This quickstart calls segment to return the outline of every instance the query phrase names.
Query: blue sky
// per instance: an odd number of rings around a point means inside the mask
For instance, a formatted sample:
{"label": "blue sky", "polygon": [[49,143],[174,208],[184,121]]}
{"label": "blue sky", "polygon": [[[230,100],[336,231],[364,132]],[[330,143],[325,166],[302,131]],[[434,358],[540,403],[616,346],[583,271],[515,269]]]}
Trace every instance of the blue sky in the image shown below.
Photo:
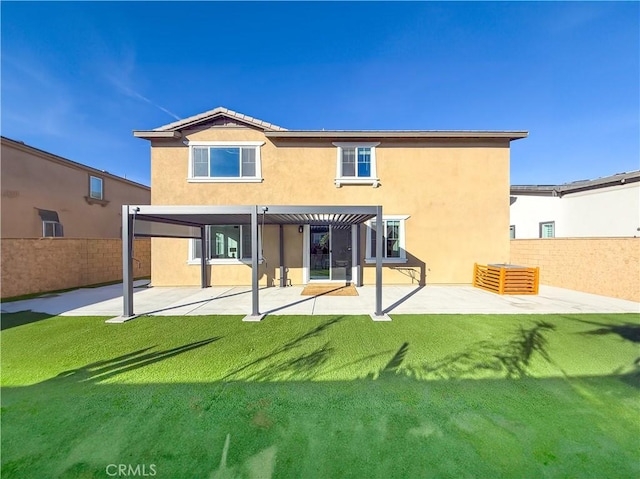
{"label": "blue sky", "polygon": [[149,143],[132,137],[132,129],[151,129],[222,105],[290,129],[323,129],[528,130],[531,137],[511,143],[511,180],[513,184],[549,184],[599,177],[640,168],[640,2],[597,2],[395,3],[195,2],[32,3],[1,2],[1,49],[2,135],[130,179],[149,185]]}

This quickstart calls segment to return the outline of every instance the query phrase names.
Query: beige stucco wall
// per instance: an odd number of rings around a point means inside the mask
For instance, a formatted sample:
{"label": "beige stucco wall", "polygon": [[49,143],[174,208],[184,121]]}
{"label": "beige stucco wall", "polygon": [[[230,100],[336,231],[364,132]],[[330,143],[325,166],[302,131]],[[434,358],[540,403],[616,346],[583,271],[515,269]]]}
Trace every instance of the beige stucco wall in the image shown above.
{"label": "beige stucco wall", "polygon": [[[509,141],[464,144],[424,141],[412,144],[384,141],[376,148],[378,175],[381,181],[381,187],[346,185],[338,189],[334,184],[337,151],[330,140],[308,144],[280,141],[277,145],[265,137],[261,131],[245,128],[213,128],[183,134],[192,141],[265,141],[261,149],[263,183],[188,183],[188,148],[179,141],[172,143],[155,142],[152,149],[152,204],[195,205],[253,204],[326,205],[383,205],[384,215],[411,215],[406,224],[407,264],[384,265],[383,282],[390,284],[412,283],[412,276],[425,278],[427,283],[471,283],[474,262],[505,262],[509,256]],[[158,240],[153,241],[152,282],[157,285],[199,284],[199,266],[187,265],[188,240]],[[302,282],[302,235],[292,226],[286,233],[286,262],[293,285]],[[278,232],[276,227],[265,233],[265,256],[268,264],[260,266],[263,285],[278,277]],[[250,284],[250,268],[243,265],[217,266],[212,267],[213,284]],[[365,285],[374,283],[374,265],[366,265],[363,274]]]}
{"label": "beige stucco wall", "polygon": [[640,238],[555,238],[551,239],[535,239],[511,240],[510,263],[540,268],[540,282],[543,284],[640,302]]}
{"label": "beige stucco wall", "polygon": [[[121,220],[121,208],[123,204],[150,204],[150,192],[148,188],[85,169],[81,166],[54,160],[51,155],[32,148],[3,139],[1,147],[1,230],[2,238],[35,238],[42,237],[42,221],[36,209],[52,210],[57,212],[64,231],[64,238],[116,238],[120,236]],[[106,205],[90,204],[84,199],[89,193],[89,175],[101,177],[103,182],[104,199],[108,201]]]}
{"label": "beige stucco wall", "polygon": [[[152,238],[152,282],[155,286],[178,285],[199,285],[201,280],[200,274],[200,264],[188,264],[189,240],[181,239]],[[264,226],[263,255],[265,259],[259,266],[259,282],[261,286],[273,286],[279,284],[279,232],[277,226]],[[211,285],[220,285],[251,284],[251,264],[221,264],[207,267],[207,275]],[[287,234],[284,242],[290,246],[289,251],[301,251],[302,240],[296,248],[293,235]],[[299,279],[292,284],[301,284],[301,267],[294,269],[294,259],[292,256],[290,265],[292,276],[299,270]],[[296,236],[298,227],[287,227],[287,233],[295,229]]]}
{"label": "beige stucco wall", "polygon": [[[122,241],[117,239],[104,239],[40,238],[38,239],[3,239],[1,243],[1,294],[3,298],[84,286],[114,281],[122,280]],[[150,275],[150,256],[151,252],[149,239],[137,239],[134,243],[134,277],[145,277]]]}

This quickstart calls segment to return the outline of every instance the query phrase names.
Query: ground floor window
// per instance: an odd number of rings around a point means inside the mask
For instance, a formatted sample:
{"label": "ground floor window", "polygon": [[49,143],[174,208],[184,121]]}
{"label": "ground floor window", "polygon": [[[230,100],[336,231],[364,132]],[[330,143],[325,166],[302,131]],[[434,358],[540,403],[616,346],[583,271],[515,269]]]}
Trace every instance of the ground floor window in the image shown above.
{"label": "ground floor window", "polygon": [[[251,261],[251,225],[211,225],[207,227],[207,235],[208,241],[206,253],[211,262],[230,261]],[[191,261],[200,261],[202,250],[202,246],[200,238],[191,240],[190,257]]]}
{"label": "ground floor window", "polygon": [[43,221],[43,237],[63,237],[63,231],[62,224],[58,222],[54,221]]}
{"label": "ground floor window", "polygon": [[36,208],[40,217],[42,221],[42,237],[63,237],[63,227],[61,223],[57,212],[55,211]]}
{"label": "ground floor window", "polygon": [[[388,263],[397,262],[407,262],[405,245],[406,243],[405,222],[408,216],[404,215],[402,216],[384,216],[382,221],[383,235],[383,261]],[[372,218],[367,224],[366,249],[366,262],[375,262],[376,256],[376,233],[377,227],[376,220]]]}

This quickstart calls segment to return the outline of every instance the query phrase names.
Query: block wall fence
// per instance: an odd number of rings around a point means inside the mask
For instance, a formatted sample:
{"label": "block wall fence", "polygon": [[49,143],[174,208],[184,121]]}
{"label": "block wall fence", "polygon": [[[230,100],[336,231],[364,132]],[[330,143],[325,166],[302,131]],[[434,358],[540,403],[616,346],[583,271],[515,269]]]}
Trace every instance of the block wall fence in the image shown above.
{"label": "block wall fence", "polygon": [[540,283],[574,290],[640,302],[640,238],[554,238],[550,239],[520,239],[511,240],[510,263],[532,267],[540,267]]}
{"label": "block wall fence", "polygon": [[[510,263],[531,267],[540,267],[540,284],[570,289],[640,302],[640,238],[555,238],[551,239],[521,239],[511,240]],[[122,280],[122,254],[121,239],[38,238],[34,239],[3,239],[1,243],[1,297],[5,298]],[[136,239],[134,245],[134,274],[135,278],[151,276],[151,248],[149,239]]]}
{"label": "block wall fence", "polygon": [[[1,243],[1,297],[6,298],[23,295],[91,285],[122,280],[122,244],[120,239],[30,238],[26,239],[3,239]],[[134,245],[134,274],[136,278],[150,276],[151,270],[151,251],[149,239],[136,239]]]}

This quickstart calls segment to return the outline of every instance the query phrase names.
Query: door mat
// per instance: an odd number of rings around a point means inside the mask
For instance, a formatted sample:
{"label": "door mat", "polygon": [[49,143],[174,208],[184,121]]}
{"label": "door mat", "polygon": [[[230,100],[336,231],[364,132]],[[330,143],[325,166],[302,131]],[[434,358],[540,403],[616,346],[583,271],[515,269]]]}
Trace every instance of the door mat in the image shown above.
{"label": "door mat", "polygon": [[306,286],[300,294],[304,296],[315,296],[319,295],[326,296],[358,296],[358,293],[354,285],[345,285],[339,283],[335,284],[311,284]]}

